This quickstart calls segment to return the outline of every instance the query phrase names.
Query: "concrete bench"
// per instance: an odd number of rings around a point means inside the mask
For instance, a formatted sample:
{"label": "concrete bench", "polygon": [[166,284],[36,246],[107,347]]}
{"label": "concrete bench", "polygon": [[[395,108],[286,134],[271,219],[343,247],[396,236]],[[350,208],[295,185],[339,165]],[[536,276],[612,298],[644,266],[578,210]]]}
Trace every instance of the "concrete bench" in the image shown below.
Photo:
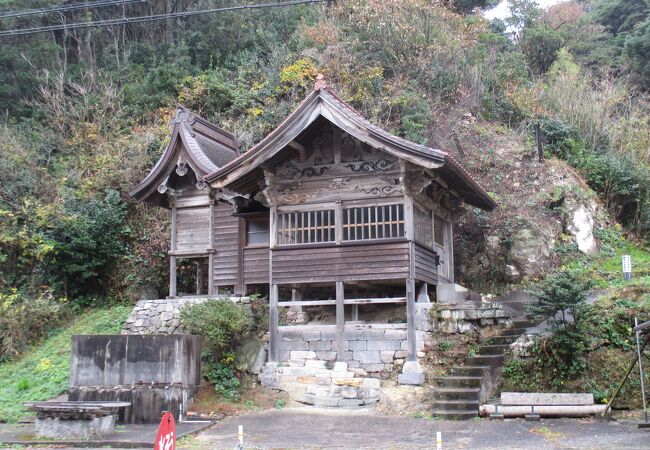
{"label": "concrete bench", "polygon": [[36,432],[39,437],[60,439],[75,438],[85,439],[102,437],[114,433],[116,419],[119,409],[128,407],[132,404],[128,402],[84,402],[62,401],[46,401],[44,402],[26,402],[22,404],[29,410],[36,412]]}
{"label": "concrete bench", "polygon": [[524,417],[528,420],[538,420],[542,417],[582,417],[602,413],[607,405],[594,405],[593,394],[575,393],[525,393],[503,392],[500,403],[482,405],[479,410],[481,415],[497,419],[501,419],[505,417]]}

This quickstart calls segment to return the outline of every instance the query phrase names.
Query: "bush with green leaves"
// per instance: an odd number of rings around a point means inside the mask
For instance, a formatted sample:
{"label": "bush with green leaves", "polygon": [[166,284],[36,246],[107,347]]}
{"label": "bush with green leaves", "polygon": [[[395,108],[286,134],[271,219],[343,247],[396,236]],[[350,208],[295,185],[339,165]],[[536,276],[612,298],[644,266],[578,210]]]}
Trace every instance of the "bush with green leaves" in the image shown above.
{"label": "bush with green leaves", "polygon": [[125,221],[127,207],[116,191],[108,191],[101,197],[84,198],[70,194],[59,204],[45,204],[29,199],[16,211],[0,215],[0,286],[25,286],[32,291],[35,286],[49,286],[56,296],[75,297],[92,297],[106,293],[116,263],[126,251],[125,241],[130,233]]}
{"label": "bush with green leaves", "polygon": [[246,336],[251,331],[253,324],[251,317],[246,309],[238,306],[228,299],[212,299],[205,302],[186,306],[181,309],[181,321],[183,325],[190,333],[201,335],[204,340],[204,346],[215,356],[214,361],[220,361],[223,354],[234,349],[242,337]]}
{"label": "bush with green leaves", "polygon": [[13,289],[8,293],[0,293],[0,362],[8,360],[20,354],[31,345],[46,337],[50,331],[60,324],[66,316],[68,311],[64,301],[53,298],[50,293],[43,293],[35,297],[29,297]]}
{"label": "bush with green leaves", "polygon": [[520,39],[520,43],[521,49],[525,56],[527,61],[535,73],[542,74],[546,73],[556,59],[559,51],[562,47],[564,43],[563,37],[559,32],[548,27],[536,26],[536,27],[525,29]]}
{"label": "bush with green leaves", "polygon": [[220,361],[214,362],[208,362],[204,371],[204,376],[214,387],[216,393],[228,401],[233,402],[240,400],[241,396],[239,390],[241,383],[232,365],[234,360],[234,356],[230,351],[222,357]]}
{"label": "bush with green leaves", "polygon": [[585,354],[588,344],[588,337],[582,332],[582,321],[586,311],[586,293],[592,283],[583,279],[582,274],[574,270],[563,270],[550,275],[533,292],[539,299],[539,303],[530,307],[530,312],[536,316],[547,320],[553,335],[538,339],[533,349],[534,353],[539,364],[550,369],[559,379],[576,377],[585,367]]}

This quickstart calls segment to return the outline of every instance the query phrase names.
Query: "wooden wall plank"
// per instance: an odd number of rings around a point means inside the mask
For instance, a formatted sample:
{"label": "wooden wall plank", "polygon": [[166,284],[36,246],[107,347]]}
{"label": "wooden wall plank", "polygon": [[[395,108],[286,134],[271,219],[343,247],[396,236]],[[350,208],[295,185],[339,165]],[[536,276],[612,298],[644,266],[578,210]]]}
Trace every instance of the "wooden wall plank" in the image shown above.
{"label": "wooden wall plank", "polygon": [[289,249],[276,248],[273,252],[272,267],[272,275],[274,283],[282,284],[308,282],[344,281],[388,279],[406,279],[409,275],[409,247],[407,242],[384,244],[378,243],[359,246],[346,246],[327,248],[311,248]]}

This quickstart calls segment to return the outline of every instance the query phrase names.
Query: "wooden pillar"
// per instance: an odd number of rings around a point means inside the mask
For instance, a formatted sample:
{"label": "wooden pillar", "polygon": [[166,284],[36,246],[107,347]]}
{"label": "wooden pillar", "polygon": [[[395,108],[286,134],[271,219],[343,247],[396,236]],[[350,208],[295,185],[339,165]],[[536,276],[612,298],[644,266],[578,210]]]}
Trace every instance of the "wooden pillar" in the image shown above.
{"label": "wooden pillar", "polygon": [[[355,305],[351,305],[351,321],[355,322],[359,320],[359,305],[357,304],[353,304]],[[358,298],[358,287],[353,285],[352,290],[352,297],[356,299]]]}
{"label": "wooden pillar", "polygon": [[[170,256],[170,283],[169,296],[173,298],[177,296],[177,261],[176,256]],[[177,208],[174,206],[172,206],[171,227],[171,250],[174,251],[177,249]]]}
{"label": "wooden pillar", "polygon": [[270,334],[269,345],[269,362],[278,362],[278,346],[279,342],[278,321],[278,284],[271,284],[269,298],[269,330]]}
{"label": "wooden pillar", "polygon": [[244,248],[246,244],[246,220],[239,216],[238,221],[238,234],[239,238],[237,262],[237,282],[234,288],[235,290],[235,295],[246,295],[246,288],[244,284]]}
{"label": "wooden pillar", "polygon": [[420,303],[430,303],[430,299],[428,293],[428,285],[426,282],[422,282],[419,288],[418,293],[417,302]]}
{"label": "wooden pillar", "polygon": [[177,296],[177,260],[175,256],[170,256],[170,281],[169,295],[172,299]]}
{"label": "wooden pillar", "polygon": [[345,323],[344,308],[344,284],[340,281],[336,281],[336,319],[337,341],[337,361],[342,359],[344,336],[344,327]]}
{"label": "wooden pillar", "polygon": [[214,276],[214,254],[215,253],[211,252],[208,257],[208,295],[214,295],[215,293]]}
{"label": "wooden pillar", "polygon": [[406,280],[407,318],[407,330],[408,353],[407,361],[417,361],[416,331],[415,318],[415,280],[411,278]]}
{"label": "wooden pillar", "polygon": [[337,201],[335,205],[335,239],[336,245],[340,245],[342,243],[343,235],[343,216],[342,205],[341,201]]}
{"label": "wooden pillar", "polygon": [[216,210],[215,205],[215,201],[211,200],[210,204],[209,213],[209,246],[208,251],[210,252],[208,258],[208,295],[214,295],[214,248],[215,244],[214,239],[215,216]]}
{"label": "wooden pillar", "polygon": [[449,278],[452,284],[455,283],[454,258],[454,246],[453,242],[454,238],[453,231],[453,223],[450,219],[447,223],[447,231],[448,229],[447,237],[448,241],[447,242],[447,254],[448,252],[447,258],[449,266],[448,273]]}

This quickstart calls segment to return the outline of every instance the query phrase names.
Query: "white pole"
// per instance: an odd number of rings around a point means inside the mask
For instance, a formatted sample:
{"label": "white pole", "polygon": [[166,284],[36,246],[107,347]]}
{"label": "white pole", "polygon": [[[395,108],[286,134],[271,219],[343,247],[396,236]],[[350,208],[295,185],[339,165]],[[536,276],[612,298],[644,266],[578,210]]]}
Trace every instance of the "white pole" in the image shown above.
{"label": "white pole", "polygon": [[243,425],[239,425],[238,430],[238,442],[241,447],[242,448],[243,448],[244,440]]}
{"label": "white pole", "polygon": [[441,450],[442,448],[442,436],[440,431],[439,430],[436,434],[436,448],[437,450]]}

